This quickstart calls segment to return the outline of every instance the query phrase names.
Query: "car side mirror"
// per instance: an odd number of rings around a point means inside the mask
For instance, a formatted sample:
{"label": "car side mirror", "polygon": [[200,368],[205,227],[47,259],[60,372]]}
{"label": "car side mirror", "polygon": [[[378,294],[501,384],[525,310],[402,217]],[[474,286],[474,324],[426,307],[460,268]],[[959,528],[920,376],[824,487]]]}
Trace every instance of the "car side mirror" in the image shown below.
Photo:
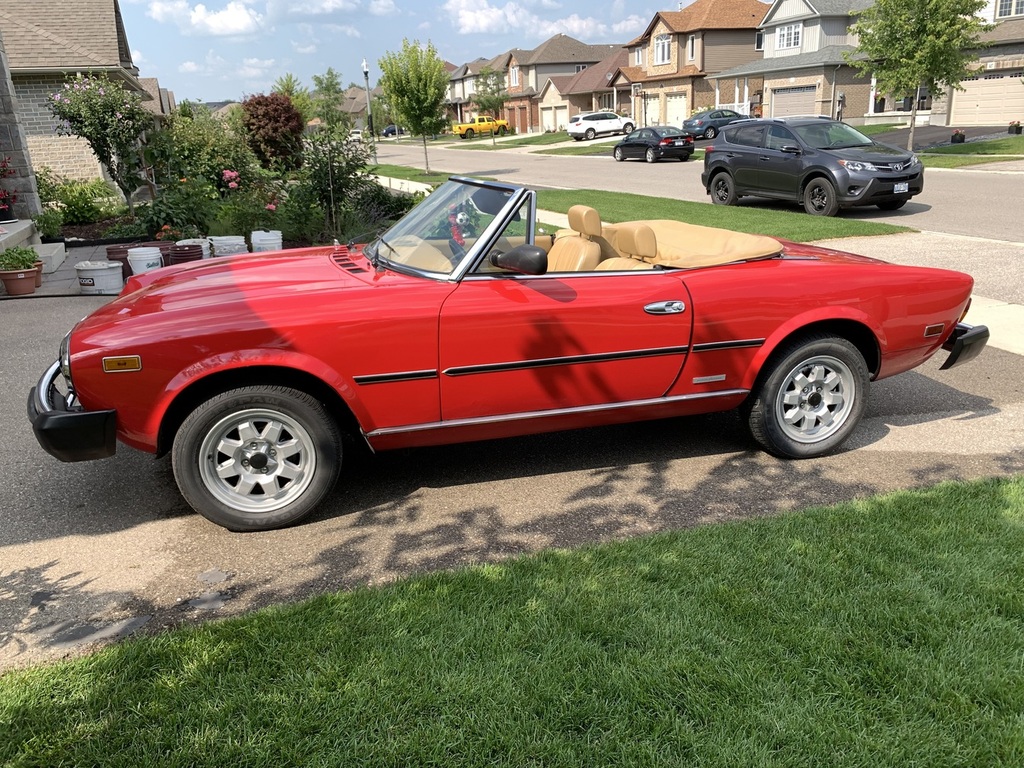
{"label": "car side mirror", "polygon": [[801,149],[797,146],[791,145],[787,145],[782,147],[780,151],[784,153],[797,155],[801,153]]}
{"label": "car side mirror", "polygon": [[538,246],[529,244],[521,244],[506,252],[492,251],[488,257],[490,264],[498,268],[521,274],[532,275],[542,275],[546,273],[548,263],[546,251]]}

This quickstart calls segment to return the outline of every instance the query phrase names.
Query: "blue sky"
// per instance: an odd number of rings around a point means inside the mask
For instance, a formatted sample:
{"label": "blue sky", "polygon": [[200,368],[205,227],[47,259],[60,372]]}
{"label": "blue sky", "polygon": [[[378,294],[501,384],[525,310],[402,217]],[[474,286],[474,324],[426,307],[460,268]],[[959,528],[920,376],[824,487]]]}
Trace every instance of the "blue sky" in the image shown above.
{"label": "blue sky", "polygon": [[275,79],[290,72],[310,87],[313,75],[332,67],[341,73],[343,84],[363,81],[361,60],[368,60],[372,85],[378,74],[377,61],[387,51],[400,50],[403,38],[433,43],[441,57],[457,65],[481,56],[490,57],[514,47],[531,48],[560,31],[588,43],[624,43],[641,33],[657,10],[677,10],[678,1],[642,6],[634,0],[591,1],[585,0],[200,0],[119,0],[128,40],[141,77],[158,77],[162,86],[173,91],[177,100],[221,101],[269,91]]}

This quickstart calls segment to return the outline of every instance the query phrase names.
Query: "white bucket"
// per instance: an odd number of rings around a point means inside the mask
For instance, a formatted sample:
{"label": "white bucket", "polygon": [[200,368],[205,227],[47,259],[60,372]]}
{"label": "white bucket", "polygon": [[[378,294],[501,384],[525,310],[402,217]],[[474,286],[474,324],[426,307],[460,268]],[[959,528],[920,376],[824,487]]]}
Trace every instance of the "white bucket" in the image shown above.
{"label": "white bucket", "polygon": [[194,245],[198,244],[202,247],[204,259],[210,258],[212,250],[210,240],[206,238],[190,238],[177,241],[176,245]]}
{"label": "white bucket", "polygon": [[160,249],[156,247],[147,247],[132,248],[128,249],[128,260],[134,274],[138,274],[162,267],[162,260]]}
{"label": "white bucket", "polygon": [[212,247],[214,256],[221,256],[234,255],[248,252],[248,248],[244,236],[210,236],[209,240]]}
{"label": "white bucket", "polygon": [[84,261],[76,264],[80,293],[86,295],[115,295],[121,292],[123,285],[121,266],[120,262],[106,261]]}
{"label": "white bucket", "polygon": [[282,235],[281,231],[273,230],[269,231],[263,230],[258,230],[251,233],[252,248],[253,252],[282,250]]}

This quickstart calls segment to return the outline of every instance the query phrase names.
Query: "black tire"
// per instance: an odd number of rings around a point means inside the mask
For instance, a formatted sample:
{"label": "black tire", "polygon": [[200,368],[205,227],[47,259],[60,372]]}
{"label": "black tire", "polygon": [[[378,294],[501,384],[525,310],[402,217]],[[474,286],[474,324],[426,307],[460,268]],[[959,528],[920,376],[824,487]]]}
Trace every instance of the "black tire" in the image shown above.
{"label": "black tire", "polygon": [[811,180],[804,189],[803,202],[805,211],[812,215],[828,217],[835,216],[839,210],[839,205],[834,185],[827,179],[820,177]]}
{"label": "black tire", "polygon": [[593,140],[596,136],[596,131],[592,128],[588,128],[585,132],[585,138],[588,140]]}
{"label": "black tire", "polygon": [[628,122],[624,124],[622,134],[627,135],[634,130],[634,125]]}
{"label": "black tire", "polygon": [[293,524],[311,513],[335,485],[343,457],[338,426],[318,400],[298,390],[280,386],[253,386],[227,391],[204,402],[187,417],[176,434],[172,449],[172,465],[176,481],[185,500],[205,518],[232,531],[268,530]]}
{"label": "black tire", "polygon": [[470,139],[474,138],[475,134],[475,133],[474,129],[470,128],[465,131],[465,138]]}
{"label": "black tire", "polygon": [[713,204],[724,205],[735,205],[738,199],[733,180],[727,172],[720,172],[713,177],[709,189]]}
{"label": "black tire", "polygon": [[498,135],[501,136],[505,136],[508,132],[507,128],[504,126],[499,126],[498,131]]}
{"label": "black tire", "polygon": [[902,199],[898,200],[894,200],[878,203],[877,206],[880,210],[887,211],[893,211],[901,209],[908,201],[908,199]]}
{"label": "black tire", "polygon": [[647,163],[653,163],[657,162],[657,156],[653,148],[647,148],[645,155],[645,159]]}
{"label": "black tire", "polygon": [[779,457],[796,459],[817,457],[835,451],[854,431],[865,409],[869,387],[869,373],[863,357],[856,347],[846,339],[819,333],[798,338],[778,350],[766,364],[745,409],[749,428],[754,439],[768,452]]}
{"label": "black tire", "polygon": [[704,132],[703,135],[704,138],[710,140],[714,139],[717,134],[717,129],[713,126],[708,126]]}
{"label": "black tire", "polygon": [[681,162],[685,162],[689,160],[691,156],[690,154],[687,154],[683,155],[678,158]]}
{"label": "black tire", "polygon": [[572,137],[576,142],[582,141],[583,137],[578,136],[574,136]]}
{"label": "black tire", "polygon": [[616,161],[621,162],[625,159],[624,154],[622,148],[617,146],[613,151],[613,156]]}

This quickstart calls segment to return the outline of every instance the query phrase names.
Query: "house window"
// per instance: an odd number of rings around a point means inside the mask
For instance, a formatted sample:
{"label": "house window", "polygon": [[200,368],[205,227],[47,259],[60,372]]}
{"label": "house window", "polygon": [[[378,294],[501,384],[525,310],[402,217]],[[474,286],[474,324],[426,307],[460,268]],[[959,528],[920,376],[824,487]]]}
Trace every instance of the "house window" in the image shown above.
{"label": "house window", "polygon": [[644,64],[644,47],[637,47],[634,52],[634,65],[642,67]]}
{"label": "house window", "polygon": [[801,43],[801,37],[802,25],[798,24],[794,24],[779,27],[776,32],[777,49],[799,48]]}
{"label": "house window", "polygon": [[514,66],[510,68],[510,86],[519,86],[519,66]]}
{"label": "house window", "polygon": [[997,12],[997,18],[1003,18],[1020,15],[1024,15],[1024,0],[999,0]]}
{"label": "house window", "polygon": [[600,95],[599,100],[599,104],[602,109],[609,110],[613,108],[613,94],[609,93],[605,93]]}
{"label": "house window", "polygon": [[662,34],[655,37],[654,64],[657,65],[668,64],[671,60],[671,36],[668,34]]}
{"label": "house window", "polygon": [[575,72],[579,73],[587,68],[587,65],[583,64],[584,65],[576,65],[575,68]]}
{"label": "house window", "polygon": [[695,56],[695,50],[696,36],[691,34],[688,38],[688,42],[687,57],[689,61],[694,60]]}
{"label": "house window", "polygon": [[764,47],[764,31],[758,30],[755,35],[755,51],[763,51]]}

